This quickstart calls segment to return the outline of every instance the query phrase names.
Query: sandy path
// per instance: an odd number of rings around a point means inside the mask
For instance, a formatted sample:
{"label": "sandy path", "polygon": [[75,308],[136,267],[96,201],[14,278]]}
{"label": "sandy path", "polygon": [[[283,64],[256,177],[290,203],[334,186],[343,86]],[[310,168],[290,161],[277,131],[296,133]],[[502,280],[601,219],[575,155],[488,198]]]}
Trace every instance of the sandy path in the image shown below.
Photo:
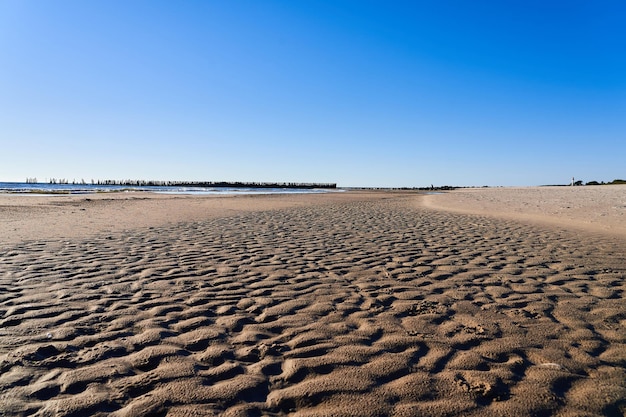
{"label": "sandy path", "polygon": [[619,415],[626,410],[626,309],[624,305],[626,241],[613,235],[589,235],[490,216],[465,214],[421,206],[420,196],[381,194],[332,196],[327,201],[296,200],[254,210],[217,213],[190,221],[168,221],[127,229],[7,243],[0,246],[0,410],[8,415],[255,415],[402,416],[425,415],[508,416],[543,415]]}
{"label": "sandy path", "polygon": [[522,220],[544,225],[553,225],[600,234],[612,234],[617,236],[626,237],[626,185],[609,185],[605,186],[500,188],[463,189],[448,193],[427,196],[423,201],[427,206],[456,212],[481,214],[509,219]]}

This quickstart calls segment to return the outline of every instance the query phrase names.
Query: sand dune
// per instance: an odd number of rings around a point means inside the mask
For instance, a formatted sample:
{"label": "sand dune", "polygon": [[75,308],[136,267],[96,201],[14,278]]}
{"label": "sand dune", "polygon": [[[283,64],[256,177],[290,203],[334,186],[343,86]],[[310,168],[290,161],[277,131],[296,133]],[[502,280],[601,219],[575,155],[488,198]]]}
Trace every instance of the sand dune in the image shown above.
{"label": "sand dune", "polygon": [[[626,410],[626,308],[624,304],[626,240],[616,234],[585,233],[565,226],[531,223],[500,216],[455,212],[449,196],[437,208],[437,197],[402,193],[344,193],[328,195],[234,198],[164,198],[96,200],[0,200],[5,236],[0,247],[0,411],[7,415],[196,416],[200,415],[397,416],[433,415],[498,416],[553,415],[572,416],[622,415]],[[67,210],[86,212],[75,229]],[[41,225],[44,218],[53,219],[57,225]]]}

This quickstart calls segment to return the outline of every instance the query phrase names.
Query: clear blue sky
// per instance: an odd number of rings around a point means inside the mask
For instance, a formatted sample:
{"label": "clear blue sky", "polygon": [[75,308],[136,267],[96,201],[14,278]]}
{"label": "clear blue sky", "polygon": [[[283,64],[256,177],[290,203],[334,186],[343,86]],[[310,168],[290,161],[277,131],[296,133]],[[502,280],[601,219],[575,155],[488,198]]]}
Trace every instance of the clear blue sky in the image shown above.
{"label": "clear blue sky", "polygon": [[572,179],[607,181],[626,177],[626,4],[622,1],[399,1],[237,1],[0,0],[0,181],[23,181],[26,177],[84,179],[128,179],[337,182],[340,186],[519,185],[563,184]]}

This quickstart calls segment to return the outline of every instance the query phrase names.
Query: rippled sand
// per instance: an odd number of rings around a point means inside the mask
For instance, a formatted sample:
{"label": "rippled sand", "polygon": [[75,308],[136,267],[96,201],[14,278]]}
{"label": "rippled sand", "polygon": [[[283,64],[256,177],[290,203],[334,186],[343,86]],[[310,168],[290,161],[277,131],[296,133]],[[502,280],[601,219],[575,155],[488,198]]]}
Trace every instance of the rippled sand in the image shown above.
{"label": "rippled sand", "polygon": [[[424,196],[411,193],[344,193],[327,195],[208,199],[143,196],[46,198],[0,197],[3,239],[0,248],[0,410],[7,415],[106,415],[129,416],[266,415],[365,416],[464,415],[489,416],[562,415],[579,416],[622,415],[626,410],[626,308],[624,304],[626,240],[618,234],[584,231],[543,211],[541,223],[516,215],[512,198],[491,213],[484,206],[454,205],[455,194]],[[500,198],[486,189],[470,199]]]}

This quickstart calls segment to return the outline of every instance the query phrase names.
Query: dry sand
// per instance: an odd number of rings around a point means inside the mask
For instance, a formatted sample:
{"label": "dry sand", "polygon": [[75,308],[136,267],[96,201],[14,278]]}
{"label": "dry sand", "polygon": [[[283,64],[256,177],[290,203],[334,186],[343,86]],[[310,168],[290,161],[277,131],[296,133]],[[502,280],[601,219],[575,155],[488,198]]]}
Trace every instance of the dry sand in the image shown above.
{"label": "dry sand", "polygon": [[[584,199],[570,189],[478,190],[426,196],[409,193],[342,193],[319,195],[209,198],[144,195],[37,197],[0,197],[0,415],[52,415],[177,416],[221,415],[410,416],[420,415],[509,416],[553,415],[570,416],[623,415],[626,410],[626,307],[624,303],[626,238],[617,229],[623,230],[624,188],[599,187],[603,200]],[[570,217],[554,216],[567,205]],[[580,227],[581,219],[591,219],[592,226]]]}
{"label": "dry sand", "polygon": [[463,213],[485,214],[502,218],[519,220],[544,225],[555,225],[598,234],[612,234],[626,238],[626,185],[613,185],[609,186],[497,188],[471,189],[458,190],[453,193],[427,197],[425,201],[427,206]]}

